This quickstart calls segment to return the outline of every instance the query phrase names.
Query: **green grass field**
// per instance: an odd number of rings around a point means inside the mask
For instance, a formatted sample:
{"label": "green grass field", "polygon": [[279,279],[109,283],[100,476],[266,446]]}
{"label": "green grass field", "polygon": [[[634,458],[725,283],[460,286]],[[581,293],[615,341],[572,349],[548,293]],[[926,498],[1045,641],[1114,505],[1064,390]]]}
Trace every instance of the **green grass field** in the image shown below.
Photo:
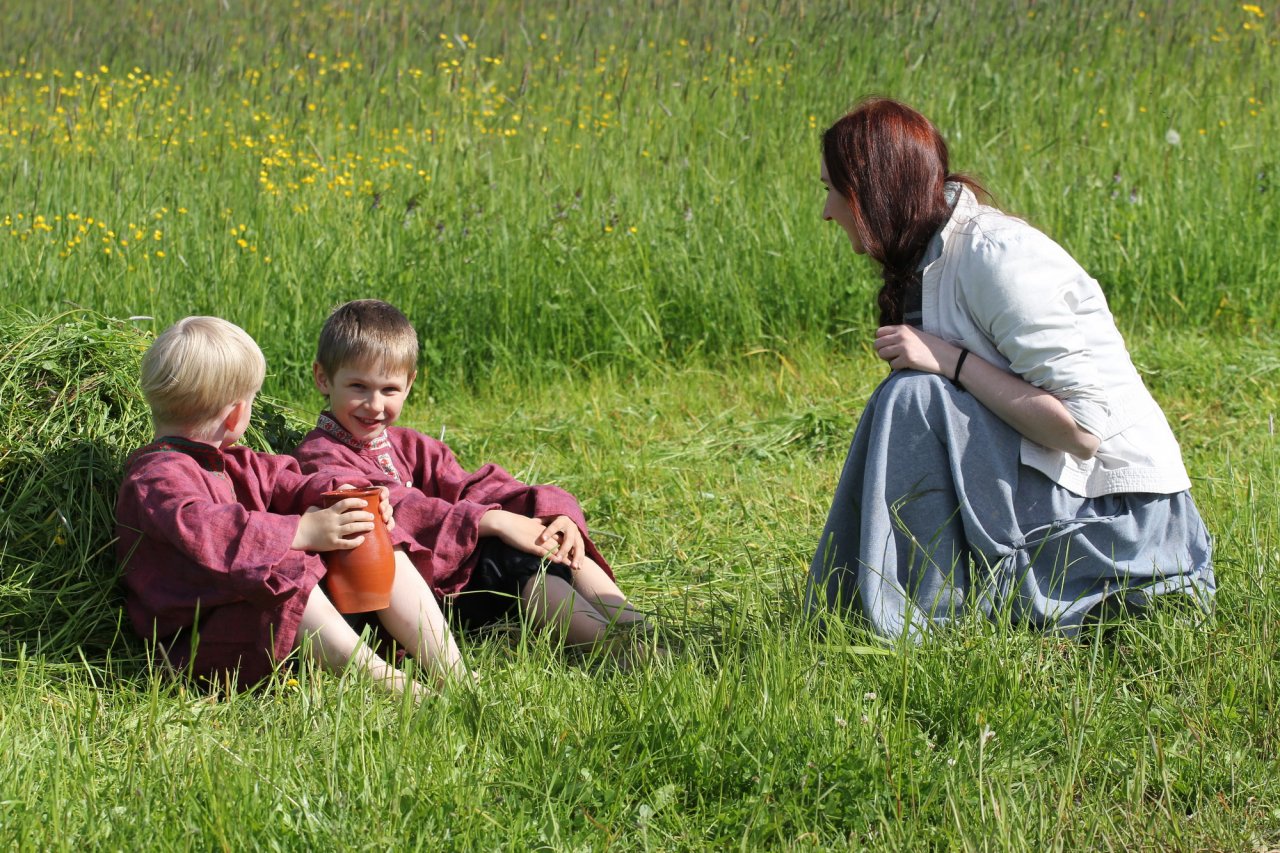
{"label": "green grass field", "polygon": [[[812,849],[1267,849],[1280,847],[1280,771],[1276,770],[1280,539],[1277,322],[1280,21],[1275,8],[1245,4],[913,5],[618,3],[115,3],[108,13],[69,2],[7,3],[0,35],[0,300],[13,307],[0,329],[0,842],[26,848]],[[875,273],[819,215],[818,133],[864,93],[900,96],[934,118],[950,141],[953,167],[979,175],[1001,202],[1055,236],[1103,283],[1138,364],[1181,438],[1200,507],[1217,541],[1218,610],[1203,626],[1164,612],[1104,637],[1072,642],[974,621],[911,650],[882,646],[852,625],[817,634],[802,620],[797,597],[859,409],[885,370],[870,352]],[[675,654],[664,667],[624,674],[561,658],[534,636],[494,636],[466,646],[484,682],[409,708],[356,680],[302,671],[255,694],[210,696],[153,676],[119,618],[111,555],[110,503],[123,454],[149,437],[131,375],[148,335],[187,313],[216,313],[244,326],[263,344],[271,369],[258,445],[314,415],[308,371],[317,327],[333,303],[367,295],[396,301],[420,329],[426,352],[406,423],[445,438],[469,467],[495,460],[525,479],[558,483],[578,495],[626,590],[661,621]]]}

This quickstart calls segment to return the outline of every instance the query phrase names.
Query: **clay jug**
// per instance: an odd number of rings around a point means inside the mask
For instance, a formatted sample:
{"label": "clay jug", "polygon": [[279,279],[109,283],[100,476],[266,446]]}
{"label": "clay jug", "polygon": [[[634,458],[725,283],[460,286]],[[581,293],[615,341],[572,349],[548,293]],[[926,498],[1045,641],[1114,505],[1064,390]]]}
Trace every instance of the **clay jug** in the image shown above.
{"label": "clay jug", "polygon": [[365,541],[354,549],[329,551],[322,554],[327,566],[325,582],[326,591],[338,611],[344,613],[357,613],[384,609],[390,604],[391,590],[395,570],[393,544],[381,514],[380,503],[382,494],[380,488],[368,488],[329,491],[322,495],[324,506],[328,507],[341,500],[361,497],[374,517],[374,529],[365,534]]}

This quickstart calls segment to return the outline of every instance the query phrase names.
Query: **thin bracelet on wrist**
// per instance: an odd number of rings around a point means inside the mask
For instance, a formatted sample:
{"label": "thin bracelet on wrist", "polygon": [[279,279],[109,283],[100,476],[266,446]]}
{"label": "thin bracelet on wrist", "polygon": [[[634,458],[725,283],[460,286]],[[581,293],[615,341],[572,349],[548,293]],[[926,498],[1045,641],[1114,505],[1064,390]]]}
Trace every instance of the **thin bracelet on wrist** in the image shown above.
{"label": "thin bracelet on wrist", "polygon": [[960,375],[961,369],[969,353],[968,349],[962,348],[951,378],[953,384],[959,391],[966,391],[965,387],[960,380]]}

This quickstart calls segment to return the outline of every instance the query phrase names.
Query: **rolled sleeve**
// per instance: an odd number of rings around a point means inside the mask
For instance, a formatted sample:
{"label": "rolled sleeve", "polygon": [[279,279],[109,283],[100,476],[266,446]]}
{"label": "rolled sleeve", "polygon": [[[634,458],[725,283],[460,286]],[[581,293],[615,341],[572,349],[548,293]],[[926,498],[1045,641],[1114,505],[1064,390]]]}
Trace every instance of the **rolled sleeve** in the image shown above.
{"label": "rolled sleeve", "polygon": [[968,268],[961,271],[961,283],[977,323],[1019,377],[1059,398],[1080,427],[1102,438],[1110,418],[1108,397],[1088,331],[1097,313],[1110,317],[1100,288],[1064,249],[1036,230],[1024,225],[982,235],[970,256]]}

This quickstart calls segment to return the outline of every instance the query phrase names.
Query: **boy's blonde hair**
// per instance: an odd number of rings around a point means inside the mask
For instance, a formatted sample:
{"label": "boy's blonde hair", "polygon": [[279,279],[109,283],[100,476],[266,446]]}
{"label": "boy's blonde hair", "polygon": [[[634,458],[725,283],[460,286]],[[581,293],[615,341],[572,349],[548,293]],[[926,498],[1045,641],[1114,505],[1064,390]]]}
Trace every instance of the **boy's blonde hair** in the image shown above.
{"label": "boy's blonde hair", "polygon": [[149,347],[142,358],[141,375],[142,392],[151,409],[153,424],[186,427],[194,434],[209,429],[227,405],[252,397],[262,386],[266,369],[265,358],[255,341],[241,328],[221,318],[204,316],[191,316],[178,321],[163,331]]}
{"label": "boy's blonde hair", "polygon": [[339,370],[346,366],[374,367],[392,372],[402,372],[411,379],[416,375],[419,347],[416,331],[405,315],[389,302],[373,299],[349,301],[335,309],[324,323],[319,338],[316,359],[326,376],[332,379]]}

